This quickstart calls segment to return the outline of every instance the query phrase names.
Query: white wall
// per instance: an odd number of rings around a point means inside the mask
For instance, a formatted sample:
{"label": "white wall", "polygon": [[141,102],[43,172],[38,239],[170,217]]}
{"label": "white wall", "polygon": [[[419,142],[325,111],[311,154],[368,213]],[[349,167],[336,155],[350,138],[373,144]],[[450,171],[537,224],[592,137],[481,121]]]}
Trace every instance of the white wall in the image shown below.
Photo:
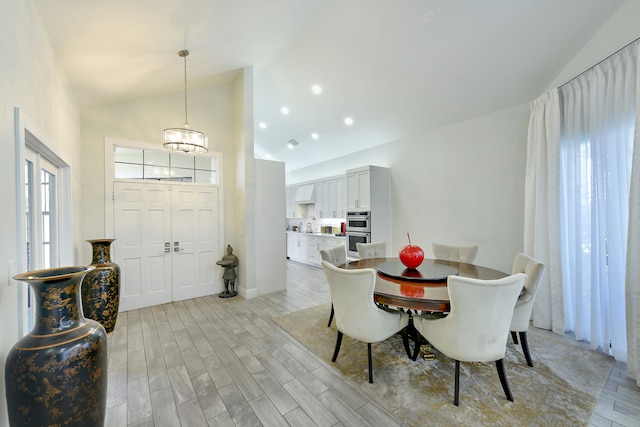
{"label": "white wall", "polygon": [[259,296],[278,291],[286,290],[286,236],[284,232],[285,228],[285,163],[279,162],[255,159],[255,207],[257,223],[255,229],[255,264],[256,286]]}
{"label": "white wall", "polygon": [[[162,149],[162,130],[168,127],[181,127],[184,122],[184,92],[177,92],[158,96],[137,99],[116,104],[86,109],[82,112],[82,174],[83,196],[82,204],[85,215],[82,230],[82,239],[92,239],[111,236],[105,236],[105,180],[104,151],[105,137],[110,137],[156,144],[158,149]],[[213,84],[208,86],[196,85],[188,91],[189,121],[192,128],[205,132],[209,137],[209,150],[223,153],[223,181],[224,219],[233,218],[233,199],[226,183],[233,182],[235,168],[233,163],[225,160],[233,158],[231,118],[231,109],[234,102],[230,84]],[[232,225],[225,221],[224,236],[231,236],[233,232]],[[83,251],[81,261],[88,263],[91,259],[91,251]]]}
{"label": "white wall", "polygon": [[421,246],[429,257],[432,241],[454,244],[476,244],[480,246],[477,263],[509,272],[515,253],[523,249],[523,209],[524,167],[526,155],[526,137],[529,110],[527,104],[476,118],[379,146],[329,162],[290,172],[287,178],[288,184],[340,173],[347,169],[368,164],[391,168],[391,253],[397,253],[407,242],[407,231],[411,234],[413,244]]}
{"label": "white wall", "polygon": [[[0,50],[4,56],[0,63],[0,147],[2,151],[0,158],[0,199],[3,205],[0,211],[0,319],[0,426],[8,425],[5,394],[4,364],[7,353],[18,338],[17,305],[18,288],[26,285],[9,283],[9,261],[18,260],[16,220],[16,177],[14,139],[14,107],[19,107],[22,118],[28,118],[37,136],[70,165],[72,185],[72,231],[73,247],[68,250],[75,254],[81,249],[80,226],[82,219],[80,181],[80,118],[65,77],[57,60],[48,36],[45,32],[31,0],[1,0],[0,5]],[[18,266],[19,273],[24,267]]]}
{"label": "white wall", "polygon": [[640,27],[638,24],[638,16],[640,16],[640,1],[636,0],[627,0],[605,24],[592,39],[585,44],[584,48],[575,55],[562,70],[554,80],[549,88],[558,86],[563,84],[605,58],[617,50],[630,42],[640,36]]}

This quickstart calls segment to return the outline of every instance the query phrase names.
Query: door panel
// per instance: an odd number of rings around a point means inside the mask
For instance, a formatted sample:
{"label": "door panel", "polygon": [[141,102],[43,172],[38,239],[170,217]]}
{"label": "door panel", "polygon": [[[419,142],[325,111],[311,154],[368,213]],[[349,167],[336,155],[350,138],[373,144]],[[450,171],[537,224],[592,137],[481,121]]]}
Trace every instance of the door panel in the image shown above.
{"label": "door panel", "polygon": [[[218,188],[210,186],[183,186],[173,188],[173,235],[174,251],[173,297],[174,301],[198,297],[222,292],[223,288],[221,281],[214,277],[213,271],[218,269],[214,263],[222,257],[219,252],[218,229]],[[178,246],[179,250],[175,251],[175,242],[179,242]]]}
{"label": "door panel", "polygon": [[115,262],[121,266],[121,287],[120,308],[123,311],[171,302],[171,254],[165,251],[165,242],[170,242],[171,224],[171,199],[167,186],[162,184],[149,184],[114,182],[114,255]]}

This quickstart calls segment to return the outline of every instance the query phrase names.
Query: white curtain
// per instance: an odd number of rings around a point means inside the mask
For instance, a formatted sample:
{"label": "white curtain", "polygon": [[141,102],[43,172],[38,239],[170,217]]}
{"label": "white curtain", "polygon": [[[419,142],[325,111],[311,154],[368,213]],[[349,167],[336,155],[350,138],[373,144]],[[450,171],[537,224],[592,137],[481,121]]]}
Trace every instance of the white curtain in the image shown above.
{"label": "white curtain", "polygon": [[531,103],[531,113],[528,132],[527,155],[525,185],[524,252],[544,263],[547,268],[541,282],[532,314],[534,326],[551,330],[557,333],[564,333],[561,250],[560,245],[560,193],[560,111],[559,98],[557,89],[552,89]]}
{"label": "white curtain", "polygon": [[561,176],[561,231],[566,328],[575,332],[575,339],[590,341],[592,350],[599,348],[611,354],[619,361],[627,361],[627,343],[625,319],[625,282],[627,259],[627,238],[632,151],[636,105],[637,43],[609,58],[562,87],[560,93],[562,99]]}
{"label": "white curtain", "polygon": [[[638,76],[636,82],[636,104],[635,121],[634,144],[629,201],[629,213],[627,255],[626,290],[625,297],[626,301],[627,331],[627,361],[628,375],[636,380],[640,387],[640,63],[638,69]],[[640,45],[635,48],[640,50]],[[640,62],[640,51],[638,55]]]}

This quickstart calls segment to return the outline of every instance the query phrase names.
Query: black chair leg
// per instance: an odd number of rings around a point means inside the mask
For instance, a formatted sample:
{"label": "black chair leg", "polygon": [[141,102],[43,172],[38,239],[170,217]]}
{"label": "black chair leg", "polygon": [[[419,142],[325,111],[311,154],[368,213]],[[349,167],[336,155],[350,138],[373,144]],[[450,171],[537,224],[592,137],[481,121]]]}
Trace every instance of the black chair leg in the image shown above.
{"label": "black chair leg", "polygon": [[504,368],[504,362],[503,364],[504,359],[500,359],[495,361],[496,366],[501,383],[506,396],[509,401],[513,402],[514,400],[508,384]]}
{"label": "black chair leg", "polygon": [[407,329],[406,327],[401,331],[401,335],[403,340],[404,347],[407,355],[411,360],[412,356],[410,349],[408,337]]}
{"label": "black chair leg", "polygon": [[518,344],[518,340],[517,333],[515,331],[511,331],[511,336],[514,343],[514,344]]}
{"label": "black chair leg", "polygon": [[533,365],[529,350],[527,336],[526,331],[519,333],[520,337],[520,340],[524,355],[526,359],[528,366],[532,367],[535,365]]}
{"label": "black chair leg", "polygon": [[331,308],[331,310],[329,320],[327,327],[330,327],[334,316],[334,308],[332,303]]}
{"label": "black chair leg", "polygon": [[372,358],[371,343],[367,343],[368,351],[368,367],[369,379],[369,383],[373,383],[372,363]]}
{"label": "black chair leg", "polygon": [[416,328],[415,345],[414,352],[411,358],[414,362],[417,358],[418,354],[419,354],[422,340],[422,337],[420,333],[419,333]]}
{"label": "black chair leg", "polygon": [[335,362],[338,356],[342,340],[343,334],[339,331],[338,331],[335,349],[334,352],[332,359],[332,362]]}
{"label": "black chair leg", "polygon": [[455,370],[454,391],[454,404],[455,406],[459,406],[459,385],[460,365],[460,361],[456,360],[455,361]]}

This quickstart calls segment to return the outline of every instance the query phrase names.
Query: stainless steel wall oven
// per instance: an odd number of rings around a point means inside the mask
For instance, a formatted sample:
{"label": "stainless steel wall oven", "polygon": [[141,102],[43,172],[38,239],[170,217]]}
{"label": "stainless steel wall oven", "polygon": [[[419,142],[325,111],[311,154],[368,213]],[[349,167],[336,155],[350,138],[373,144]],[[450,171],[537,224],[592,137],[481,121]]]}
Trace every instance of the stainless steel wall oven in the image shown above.
{"label": "stainless steel wall oven", "polygon": [[351,257],[358,257],[356,243],[371,243],[371,213],[368,211],[347,211],[346,226],[346,237],[347,255]]}

